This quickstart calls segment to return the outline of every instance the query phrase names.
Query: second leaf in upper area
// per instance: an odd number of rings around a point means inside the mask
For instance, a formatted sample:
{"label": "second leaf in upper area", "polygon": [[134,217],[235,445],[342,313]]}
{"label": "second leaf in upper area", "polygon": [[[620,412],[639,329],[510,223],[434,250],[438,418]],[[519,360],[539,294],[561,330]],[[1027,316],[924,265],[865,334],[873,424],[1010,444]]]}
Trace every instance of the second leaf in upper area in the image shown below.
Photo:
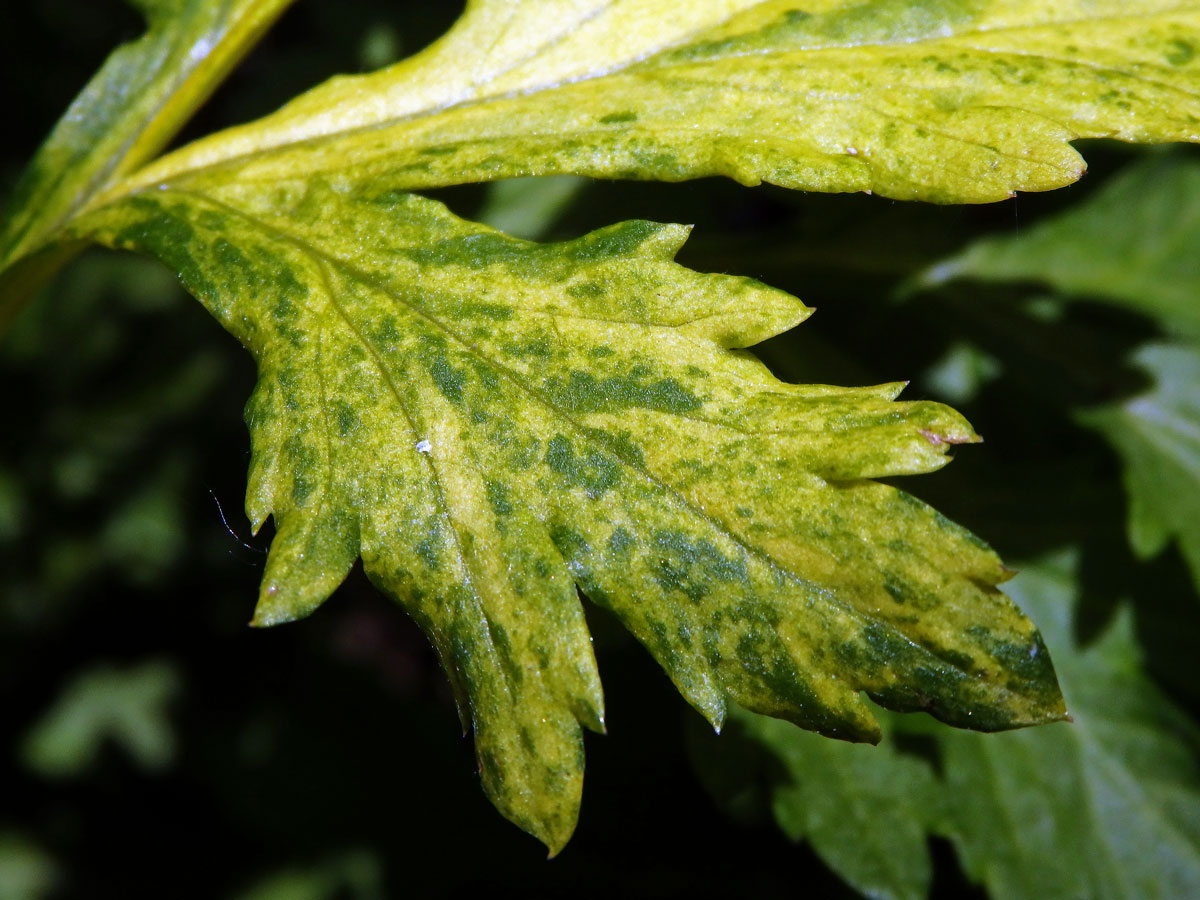
{"label": "second leaf in upper area", "polygon": [[1071,183],[1083,173],[1083,162],[1068,141],[1083,137],[1110,137],[1139,142],[1200,141],[1200,4],[1150,0],[921,0],[813,0],[700,0],[683,5],[667,0],[513,2],[478,0],[446,37],[412,59],[370,75],[336,78],[297,99],[270,117],[190,145],[139,175],[133,184],[147,185],[212,165],[258,181],[307,174],[371,179],[403,190],[550,172],[674,181],[713,175],[807,190],[876,192],[890,197],[945,202],[983,202]]}

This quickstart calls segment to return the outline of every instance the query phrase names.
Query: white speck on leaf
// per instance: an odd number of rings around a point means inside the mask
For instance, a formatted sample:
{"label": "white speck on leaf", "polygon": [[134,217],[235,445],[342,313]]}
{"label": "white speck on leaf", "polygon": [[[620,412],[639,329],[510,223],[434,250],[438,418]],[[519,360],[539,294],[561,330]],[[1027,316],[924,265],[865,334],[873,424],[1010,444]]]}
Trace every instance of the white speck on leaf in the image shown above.
{"label": "white speck on leaf", "polygon": [[421,439],[416,445],[416,451],[427,454],[431,453],[432,449],[432,443],[427,439]]}
{"label": "white speck on leaf", "polygon": [[193,45],[189,51],[189,61],[196,62],[207,57],[212,50],[214,45],[212,39],[207,36],[202,36]]}

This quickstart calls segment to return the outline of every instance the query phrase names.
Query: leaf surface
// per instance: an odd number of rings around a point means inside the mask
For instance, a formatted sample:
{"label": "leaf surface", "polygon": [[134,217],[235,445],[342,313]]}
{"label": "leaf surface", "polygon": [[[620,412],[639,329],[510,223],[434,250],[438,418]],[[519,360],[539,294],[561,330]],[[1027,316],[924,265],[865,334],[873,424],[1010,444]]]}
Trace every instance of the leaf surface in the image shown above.
{"label": "leaf surface", "polygon": [[1141,558],[1157,556],[1174,537],[1177,541],[1200,591],[1200,347],[1193,345],[1152,344],[1140,348],[1133,361],[1155,379],[1151,389],[1121,402],[1079,412],[1078,419],[1101,432],[1115,448],[1125,465],[1124,480],[1130,503],[1128,530],[1130,543]]}
{"label": "leaf surface", "polygon": [[1087,201],[1020,234],[977,241],[960,254],[935,265],[915,280],[927,288],[962,278],[995,281],[1041,281],[1053,287],[1058,298],[1102,302],[1151,317],[1177,342],[1144,345],[1131,360],[1154,380],[1151,388],[1125,400],[1077,412],[1077,419],[1102,433],[1122,458],[1130,506],[1128,530],[1131,545],[1141,558],[1155,557],[1175,537],[1200,590],[1200,198],[1200,163],[1180,156],[1146,160],[1129,167]]}
{"label": "leaf surface", "polygon": [[[993,900],[1040,900],[1047,897],[1093,897],[1108,900],[1189,897],[1200,891],[1200,776],[1196,763],[1197,733],[1191,721],[1159,693],[1143,672],[1129,616],[1124,612],[1093,646],[1081,649],[1071,638],[1071,620],[1075,599],[1075,562],[1066,554],[1024,569],[1008,588],[1022,607],[1044,625],[1074,722],[999,735],[979,735],[891,717],[889,733],[915,733],[936,747],[941,774],[934,780],[926,762],[894,742],[870,748],[820,740],[782,723],[739,712],[739,735],[766,749],[782,765],[770,788],[771,806],[779,826],[792,837],[809,840],[818,854],[846,881],[871,897],[916,898],[927,896],[929,855],[922,834],[937,833],[952,839],[969,876],[986,886]],[[710,771],[721,765],[721,753],[747,753],[736,746],[724,751],[725,736],[705,740]],[[853,825],[863,846],[842,843],[837,837]],[[763,763],[734,777],[762,778]]]}
{"label": "leaf surface", "polygon": [[1054,651],[1075,723],[977,740],[945,729],[941,733],[950,818],[946,825],[969,873],[986,884],[995,900],[1028,900],[1053,896],[1080,896],[1114,900],[1186,897],[1200,895],[1200,780],[1196,762],[1197,735],[1193,724],[1157,691],[1141,669],[1130,616],[1123,613],[1101,640],[1085,650],[1071,647],[1071,611],[1074,599],[1074,563],[1060,557],[1027,572],[1012,585],[1015,599],[1046,628],[1046,639]]}
{"label": "leaf surface", "polygon": [[919,283],[930,287],[959,277],[998,281],[1037,281],[1046,283],[1065,299],[1083,299],[1110,303],[1154,318],[1170,334],[1200,339],[1200,161],[1175,156],[1148,159],[1128,167],[1087,200],[1020,233],[975,241],[961,254],[938,263],[920,276]]}
{"label": "leaf surface", "polygon": [[265,625],[306,615],[326,599],[361,555],[367,574],[420,622],[436,645],[475,735],[484,787],[503,812],[557,851],[574,827],[582,768],[581,726],[604,727],[600,684],[576,589],[614,612],[659,661],[688,701],[719,726],[729,699],[834,737],[875,741],[879,730],[860,693],[898,710],[925,710],[955,725],[991,730],[1057,719],[1063,712],[1049,658],[1034,628],[995,586],[1009,574],[986,545],[910,496],[868,478],[925,472],[945,464],[948,447],[977,438],[960,416],[937,403],[894,403],[900,384],[857,389],[783,384],[741,349],[789,327],[810,312],[793,297],[748,279],[691,272],[670,261],[687,234],[683,227],[630,221],[560,244],[536,245],[457,218],[437,202],[369,185],[304,179],[282,186],[197,177],[110,204],[77,223],[81,234],[154,254],[181,273],[186,285],[258,358],[259,381],[246,413],[254,445],[246,510],[257,528],[271,515],[277,525],[254,621]]}
{"label": "leaf surface", "polygon": [[477,0],[445,38],[418,56],[371,75],[336,78],[297,99],[272,116],[194,144],[138,175],[135,186],[149,185],[204,166],[233,167],[255,181],[335,173],[409,189],[517,176],[561,173],[673,181],[716,175],[807,190],[876,192],[890,197],[951,203],[1001,200],[1017,190],[1045,190],[1075,181],[1084,169],[1070,139],[1101,136],[1143,142],[1200,141],[1200,4],[1157,0],[872,0],[818,0],[799,10],[791,0],[630,0],[618,4],[600,0]]}
{"label": "leaf surface", "polygon": [[[67,110],[28,167],[9,202],[0,241],[0,272],[40,248],[101,190],[153,159],[292,0],[133,0],[149,21],[144,36],[115,50]],[[14,314],[28,287],[17,290],[11,282],[0,294],[0,322]],[[58,260],[20,272],[32,284],[62,261]]]}
{"label": "leaf surface", "polygon": [[891,717],[882,717],[886,738],[877,746],[836,742],[800,730],[786,722],[750,713],[734,706],[730,712],[731,728],[719,736],[693,732],[690,747],[695,765],[707,788],[731,815],[752,811],[764,788],[769,810],[781,830],[793,841],[807,841],[826,864],[862,895],[880,900],[921,900],[928,895],[933,873],[926,836],[938,820],[939,787],[927,761],[896,750]]}

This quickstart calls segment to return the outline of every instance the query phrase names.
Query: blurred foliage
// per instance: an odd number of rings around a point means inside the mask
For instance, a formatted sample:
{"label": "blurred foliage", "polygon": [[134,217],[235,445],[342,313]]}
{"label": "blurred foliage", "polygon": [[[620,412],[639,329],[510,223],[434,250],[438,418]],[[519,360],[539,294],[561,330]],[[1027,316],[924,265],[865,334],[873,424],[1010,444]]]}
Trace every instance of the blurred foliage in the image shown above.
{"label": "blurred foliage", "polygon": [[[780,830],[767,814],[766,790],[788,774],[784,759],[766,767],[774,781],[738,782],[726,816],[691,774],[681,720],[703,728],[646,655],[601,610],[588,610],[610,711],[607,736],[588,738],[588,799],[574,842],[555,860],[496,816],[477,787],[469,742],[449,739],[456,719],[445,680],[421,634],[356,574],[314,618],[267,633],[247,630],[268,535],[249,538],[241,506],[248,443],[239,410],[253,383],[252,361],[160,267],[138,258],[89,253],[64,274],[0,344],[6,422],[0,433],[0,691],[4,800],[0,805],[0,897],[455,897],[508,889],[530,896],[704,896],[713,894],[855,896],[808,845],[817,825],[797,818]],[[1077,422],[1074,411],[1123,403],[1155,389],[1154,374],[1138,366],[1139,347],[1181,334],[1140,310],[1082,295],[1065,302],[1052,279],[975,277],[920,283],[917,277],[981,239],[1025,239],[1104,192],[1127,165],[1153,153],[1097,142],[1083,148],[1092,173],[1073,188],[982,207],[930,207],[859,195],[808,195],[710,180],[674,185],[583,182],[459,188],[437,192],[456,211],[559,239],[629,217],[697,224],[680,262],[705,271],[745,273],[792,291],[820,311],[806,325],[759,348],[761,357],[788,380],[856,384],[913,378],[910,395],[956,402],[988,441],[911,489],[1015,559],[1038,559],[1074,547],[1072,585],[1031,612],[1058,616],[1080,650],[1122,651],[1116,681],[1169,696],[1177,734],[1189,734],[1200,706],[1194,649],[1200,637],[1195,589],[1176,545],[1144,561],[1128,545],[1121,460],[1100,433]],[[458,14],[462,6],[347,0],[297,5],[188,128],[185,137],[258,115],[336,71],[359,71],[421,47]],[[14,128],[0,153],[0,176],[8,182],[112,45],[137,33],[138,19],[117,0],[50,0],[6,9],[0,57]],[[106,743],[79,777],[47,780],[25,769],[20,748],[85,672],[134,673],[147,659],[160,660],[179,689],[167,715],[175,749],[170,769],[148,770]],[[931,897],[978,897],[944,837],[929,842]],[[895,745],[936,773],[944,762],[937,741],[913,727]],[[1190,794],[1167,787],[1153,799],[1176,816],[1195,816]],[[750,768],[745,757],[722,770],[730,778]],[[793,794],[819,789],[790,778]],[[1009,742],[1046,741],[1033,731]],[[1185,774],[1195,763],[1170,756]],[[1170,157],[1200,159],[1190,147]]]}
{"label": "blurred foliage", "polygon": [[366,851],[353,851],[315,866],[289,869],[270,875],[245,892],[237,895],[237,900],[335,900],[341,896],[353,900],[376,900],[381,897],[379,863],[372,854]]}
{"label": "blurred foliage", "polygon": [[54,860],[39,847],[18,833],[2,833],[0,837],[0,896],[10,900],[38,900],[51,894],[59,878],[58,867]]}
{"label": "blurred foliage", "polygon": [[102,665],[77,675],[29,733],[22,744],[22,757],[28,768],[46,778],[61,778],[81,775],[95,763],[105,741],[112,741],[143,769],[156,772],[169,766],[175,754],[174,736],[167,715],[167,707],[179,690],[178,678],[172,666],[164,662],[152,661],[126,670],[115,670]]}

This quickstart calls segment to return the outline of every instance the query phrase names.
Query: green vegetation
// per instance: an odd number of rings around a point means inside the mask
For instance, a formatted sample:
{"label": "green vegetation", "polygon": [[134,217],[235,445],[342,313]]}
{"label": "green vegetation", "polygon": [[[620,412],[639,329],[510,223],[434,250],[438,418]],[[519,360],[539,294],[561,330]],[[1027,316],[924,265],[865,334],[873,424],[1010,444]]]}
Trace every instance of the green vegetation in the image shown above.
{"label": "green vegetation", "polygon": [[[1200,140],[1200,6],[1160,3],[971,2],[706,0],[694,4],[476,1],[426,50],[386,66],[452,24],[453,12],[365,3],[350,15],[297,8],[226,88],[219,86],[283,12],[287,2],[144,2],[150,30],[111,55],[16,179],[0,239],[0,364],[11,386],[10,437],[0,448],[0,532],[13,765],[29,774],[1,828],[0,877],[31,898],[101,882],[126,897],[209,848],[158,849],[141,872],[61,823],[102,815],[88,784],[143,784],[157,816],[196,819],[256,840],[198,877],[197,896],[376,896],[436,890],[416,869],[440,845],[477,858],[449,873],[448,893],[522,873],[527,844],[508,852],[460,793],[470,767],[439,750],[452,729],[433,654],[444,670],[486,794],[503,814],[558,853],[584,818],[559,872],[623,852],[589,830],[583,755],[629,736],[601,823],[627,835],[622,807],[658,757],[682,784],[673,798],[637,797],[679,832],[635,878],[670,865],[676,885],[712,887],[711,856],[729,854],[731,884],[837,877],[869,897],[921,898],[973,882],[994,897],[1185,897],[1200,892],[1194,679],[1189,669],[1200,575],[1200,439],[1196,155],[1131,145]],[[730,821],[725,824],[682,770],[675,718],[649,657],[720,738],[689,721],[687,754]],[[255,359],[258,379],[149,261],[85,251],[92,242],[155,257]],[[241,393],[251,440],[245,522],[232,511],[244,446],[232,398]],[[1081,187],[993,206],[964,206],[1066,186],[1085,171],[1073,139],[1102,137]],[[255,626],[314,618],[273,635],[239,633],[250,580],[260,579]],[[403,607],[434,648],[376,600],[366,581]],[[384,65],[369,74],[338,76],[257,117],[324,75]],[[816,853],[799,860],[766,821]],[[397,822],[412,782],[420,820]],[[717,830],[701,838],[695,805]]]}

